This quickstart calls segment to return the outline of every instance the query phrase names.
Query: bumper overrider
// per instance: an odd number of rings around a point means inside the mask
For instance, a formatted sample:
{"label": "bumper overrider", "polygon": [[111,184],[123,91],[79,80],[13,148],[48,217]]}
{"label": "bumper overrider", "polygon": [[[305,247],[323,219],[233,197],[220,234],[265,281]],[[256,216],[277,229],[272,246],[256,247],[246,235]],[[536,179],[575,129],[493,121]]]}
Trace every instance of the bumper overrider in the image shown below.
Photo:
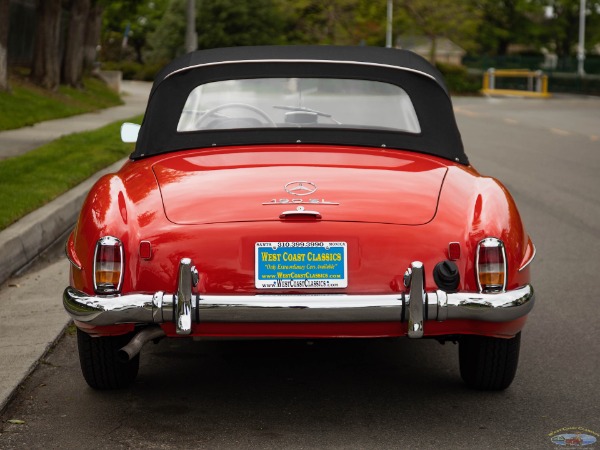
{"label": "bumper overrider", "polygon": [[63,301],[65,309],[74,320],[96,326],[103,326],[127,323],[152,324],[175,322],[177,334],[186,335],[191,334],[193,322],[282,322],[381,322],[402,321],[408,323],[408,337],[419,338],[424,336],[424,321],[429,320],[440,321],[466,319],[490,322],[506,322],[518,319],[530,312],[534,303],[534,291],[530,284],[517,289],[493,294],[477,293],[447,293],[440,290],[426,292],[424,286],[424,271],[422,262],[413,262],[405,277],[405,284],[409,291],[405,294],[367,295],[326,294],[316,295],[226,295],[192,294],[192,288],[198,283],[198,273],[189,258],[183,258],[180,262],[178,274],[178,287],[176,293],[157,292],[153,294],[135,293],[117,296],[91,296],[69,286],[64,292]]}

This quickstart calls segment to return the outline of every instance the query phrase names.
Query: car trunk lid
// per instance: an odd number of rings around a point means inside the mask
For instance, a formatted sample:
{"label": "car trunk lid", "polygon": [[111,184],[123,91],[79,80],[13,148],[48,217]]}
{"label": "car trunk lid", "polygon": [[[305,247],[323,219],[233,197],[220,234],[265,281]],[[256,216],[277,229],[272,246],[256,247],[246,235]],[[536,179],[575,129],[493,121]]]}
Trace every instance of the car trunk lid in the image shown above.
{"label": "car trunk lid", "polygon": [[240,147],[215,150],[187,151],[164,157],[152,166],[160,188],[166,216],[171,222],[182,225],[279,220],[298,217],[291,212],[313,211],[319,215],[304,214],[300,217],[319,219],[323,221],[345,221],[407,225],[420,225],[431,221],[435,215],[440,192],[447,169],[445,165],[435,158],[410,152],[349,147],[295,146],[250,148]]}

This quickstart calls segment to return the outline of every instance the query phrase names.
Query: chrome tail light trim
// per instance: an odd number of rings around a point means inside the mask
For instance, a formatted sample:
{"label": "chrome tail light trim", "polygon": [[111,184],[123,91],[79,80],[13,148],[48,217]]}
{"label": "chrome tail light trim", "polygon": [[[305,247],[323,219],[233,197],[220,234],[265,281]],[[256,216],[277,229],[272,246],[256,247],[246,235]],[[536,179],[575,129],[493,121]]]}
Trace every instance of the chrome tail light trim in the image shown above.
{"label": "chrome tail light trim", "polygon": [[[125,264],[124,251],[122,242],[118,238],[111,236],[104,236],[98,240],[95,247],[93,263],[93,283],[95,292],[102,295],[108,295],[120,293],[122,287]],[[97,282],[97,266],[98,262],[97,260],[99,249],[103,246],[111,247],[109,246],[119,247],[120,262],[119,260],[120,267],[120,271],[118,283],[115,288],[108,288],[100,286]]]}
{"label": "chrome tail light trim", "polygon": [[[503,241],[497,238],[489,237],[480,241],[476,247],[475,262],[475,272],[478,289],[482,293],[490,293],[505,292],[507,284],[508,270],[506,252]],[[480,247],[489,248],[499,248],[503,259],[503,284],[500,286],[492,288],[484,288],[481,283],[480,274]]]}

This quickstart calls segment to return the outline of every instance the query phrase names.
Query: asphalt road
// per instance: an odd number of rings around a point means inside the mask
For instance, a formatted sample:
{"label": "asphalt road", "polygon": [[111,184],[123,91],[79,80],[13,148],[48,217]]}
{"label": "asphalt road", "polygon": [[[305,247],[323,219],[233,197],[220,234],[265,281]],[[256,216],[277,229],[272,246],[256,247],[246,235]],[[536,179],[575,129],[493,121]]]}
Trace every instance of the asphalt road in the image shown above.
{"label": "asphalt road", "polygon": [[[470,161],[483,173],[501,179],[514,196],[538,251],[532,270],[538,301],[523,333],[520,366],[514,384],[503,393],[474,392],[463,387],[458,373],[457,346],[429,341],[389,340],[363,341],[263,341],[223,342],[166,341],[145,346],[139,378],[131,390],[99,393],[88,388],[79,372],[74,335],[67,333],[31,376],[0,419],[0,449],[40,448],[335,448],[554,449],[551,434],[569,433],[568,429],[600,435],[600,312],[597,282],[600,276],[600,99],[565,97],[546,100],[455,98],[457,116]],[[62,262],[45,267],[42,271],[63,270]],[[14,418],[24,423],[8,423]],[[600,448],[600,443],[585,448]]]}

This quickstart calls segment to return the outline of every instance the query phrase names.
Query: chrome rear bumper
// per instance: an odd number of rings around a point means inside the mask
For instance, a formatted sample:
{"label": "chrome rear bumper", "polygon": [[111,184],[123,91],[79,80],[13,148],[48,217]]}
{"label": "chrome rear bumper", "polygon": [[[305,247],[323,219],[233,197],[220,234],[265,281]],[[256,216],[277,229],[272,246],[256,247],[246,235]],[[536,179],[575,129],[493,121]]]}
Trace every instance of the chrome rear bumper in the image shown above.
{"label": "chrome rear bumper", "polygon": [[408,294],[374,295],[350,295],[332,294],[310,295],[192,295],[192,286],[197,279],[195,270],[189,259],[185,258],[180,262],[177,292],[173,294],[158,292],[151,294],[132,294],[110,297],[90,296],[69,286],[64,292],[63,301],[65,309],[74,320],[98,326],[128,323],[152,324],[156,323],[175,322],[178,335],[190,335],[192,322],[283,322],[378,322],[407,321],[409,337],[418,338],[423,336],[424,320],[435,320],[468,319],[491,322],[508,322],[524,316],[532,309],[534,302],[534,291],[530,284],[514,290],[495,294],[430,292],[425,292],[424,285],[423,265],[419,262],[412,263]]}

